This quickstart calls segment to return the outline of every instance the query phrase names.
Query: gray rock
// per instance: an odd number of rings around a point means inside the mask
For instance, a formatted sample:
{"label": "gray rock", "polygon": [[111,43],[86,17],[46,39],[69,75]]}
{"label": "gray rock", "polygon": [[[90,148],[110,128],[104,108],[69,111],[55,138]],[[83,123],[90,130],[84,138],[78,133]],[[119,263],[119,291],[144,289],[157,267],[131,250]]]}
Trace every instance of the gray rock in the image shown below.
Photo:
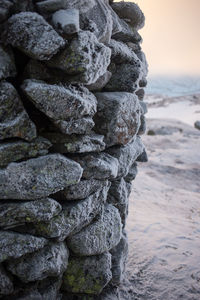
{"label": "gray rock", "polygon": [[16,14],[21,12],[32,11],[32,13],[35,9],[34,7],[33,0],[12,0],[13,4],[11,12],[13,13],[11,14]]}
{"label": "gray rock", "polygon": [[2,81],[0,84],[0,108],[1,106],[0,115],[0,140],[16,137],[22,138],[29,141],[36,138],[36,128],[32,121],[30,120],[28,115],[24,108],[22,103],[14,87],[8,82]]}
{"label": "gray rock", "polygon": [[10,163],[6,169],[0,170],[0,199],[20,199],[29,200],[33,199],[44,198],[58,191],[63,189],[69,185],[78,183],[81,177],[82,173],[82,169],[79,164],[59,154],[54,154],[45,156],[18,163]]}
{"label": "gray rock", "polygon": [[145,19],[144,15],[137,4],[129,2],[119,1],[121,2],[116,3],[116,2],[111,5],[112,9],[117,13],[119,17],[126,20],[133,28],[137,30],[141,29],[144,25]]}
{"label": "gray rock", "polygon": [[79,11],[76,9],[69,9],[65,10],[59,10],[55,12],[52,16],[52,23],[55,29],[62,35],[67,37],[69,35],[79,32],[80,28],[79,19]]}
{"label": "gray rock", "polygon": [[70,201],[77,200],[81,200],[86,198],[97,191],[97,190],[102,189],[106,184],[107,186],[107,180],[103,181],[92,179],[88,179],[90,180],[82,180],[77,184],[69,186],[63,190],[53,195],[54,198],[58,200],[65,200]]}
{"label": "gray rock", "polygon": [[7,0],[0,0],[0,23],[4,22],[9,16],[11,8],[12,8],[13,4],[11,1]]}
{"label": "gray rock", "polygon": [[132,64],[121,64],[113,66],[113,69],[110,70],[113,75],[112,76],[108,83],[105,87],[105,90],[111,92],[121,91],[133,93],[134,92],[138,89],[139,83],[140,80],[142,75],[141,70],[141,65],[139,61],[134,65]]}
{"label": "gray rock", "polygon": [[67,6],[67,8],[75,8],[79,10],[80,12],[81,29],[86,30],[90,30],[90,27],[100,42],[105,43],[105,42],[109,42],[112,32],[112,19],[110,10],[110,6],[108,5],[107,1],[97,0],[81,0],[83,1],[75,0],[71,0],[73,1],[68,1]]}
{"label": "gray rock", "polygon": [[117,176],[118,170],[118,160],[110,155],[106,153],[102,152],[104,153],[96,153],[86,154],[79,156],[73,156],[73,159],[79,163],[82,166],[83,170],[83,178],[86,179],[96,179],[98,180],[113,179]]}
{"label": "gray rock", "polygon": [[47,60],[51,58],[55,54],[63,47],[65,46],[65,42],[49,24],[45,21],[43,17],[36,13],[30,12],[22,12],[14,15],[9,19],[7,23],[5,37],[7,42],[20,50],[30,57],[40,60]]}
{"label": "gray rock", "polygon": [[134,94],[122,92],[108,92],[106,93],[96,93],[95,95],[98,101],[97,112],[94,118],[95,123],[95,127],[94,129],[96,132],[105,136],[105,142],[108,148],[114,145],[124,145],[128,143],[137,133],[140,127],[140,119],[141,111],[138,99]]}
{"label": "gray rock", "polygon": [[62,153],[76,153],[93,152],[97,152],[102,151],[105,149],[104,136],[96,134],[86,135],[63,135],[65,134],[47,132],[42,135],[51,141],[53,145],[51,149],[52,151]]}
{"label": "gray rock", "polygon": [[195,128],[200,130],[200,121],[196,121],[194,124],[194,126]]}
{"label": "gray rock", "polygon": [[27,158],[35,157],[41,155],[46,155],[48,152],[48,150],[51,146],[51,144],[47,139],[40,137],[29,143],[24,141],[20,141],[20,140],[12,142],[4,142],[0,143],[0,167],[4,167],[10,163],[11,162],[19,161],[19,160]]}
{"label": "gray rock", "polygon": [[136,161],[139,162],[148,162],[148,158],[146,150],[144,149],[142,153],[138,156]]}
{"label": "gray rock", "polygon": [[112,27],[112,36],[122,31],[122,27],[120,23],[120,19],[116,13],[114,11],[110,5],[109,4],[109,9],[111,14],[113,26]]}
{"label": "gray rock", "polygon": [[37,223],[42,221],[46,222],[50,220],[61,212],[62,206],[56,201],[52,199],[48,198],[44,199],[26,202],[4,202],[0,201],[0,227],[7,229],[23,224],[28,223]]}
{"label": "gray rock", "polygon": [[68,260],[69,254],[67,247],[64,243],[52,243],[48,245],[34,253],[26,255],[20,258],[8,262],[7,267],[10,272],[16,276],[23,282],[25,283],[38,280],[42,280],[48,277],[61,275],[66,269],[68,264]]}
{"label": "gray rock", "polygon": [[80,257],[82,258],[72,257],[70,258],[68,268],[64,274],[63,279],[62,290],[79,294],[80,293],[89,294],[93,294],[98,295],[109,282],[112,278],[111,267],[111,257],[110,253],[106,253],[97,256],[87,257]]}
{"label": "gray rock", "polygon": [[140,126],[138,131],[138,135],[142,135],[145,134],[146,130],[146,120],[144,115],[141,115],[140,118]]}
{"label": "gray rock", "polygon": [[9,77],[14,77],[16,74],[16,69],[14,59],[14,57],[11,49],[7,48],[8,49],[4,48],[0,45],[0,80],[5,79]]}
{"label": "gray rock", "polygon": [[12,293],[14,289],[13,284],[10,277],[9,276],[2,265],[0,265],[0,298],[3,295],[8,295]]}
{"label": "gray rock", "polygon": [[135,93],[140,101],[142,102],[144,99],[145,93],[144,89],[139,88]]}
{"label": "gray rock", "polygon": [[108,45],[111,49],[112,52],[111,57],[112,61],[116,63],[117,64],[127,63],[135,65],[140,65],[140,62],[138,56],[125,44],[119,41],[117,41],[113,39],[112,38],[110,42]]}
{"label": "gray rock", "polygon": [[126,183],[124,179],[123,178],[119,179],[121,180],[113,181],[109,190],[107,201],[109,203],[116,207],[119,211],[121,217],[122,223],[124,228],[125,227],[127,215],[128,215],[128,191]]}
{"label": "gray rock", "polygon": [[109,204],[105,206],[105,210],[102,216],[98,219],[71,237],[67,238],[67,243],[68,247],[72,250],[72,252],[79,256],[83,256],[98,255],[110,250],[118,244],[121,238],[121,232],[122,228],[121,219],[118,210],[112,205]]}
{"label": "gray rock", "polygon": [[68,236],[73,234],[79,231],[86,226],[95,218],[97,214],[101,214],[107,197],[107,193],[110,185],[108,183],[102,189],[91,195],[87,198],[83,200],[74,202],[63,203],[63,211],[57,216],[50,220],[50,222],[46,223],[40,222],[42,223],[35,224],[36,233],[43,236],[50,238],[58,238],[61,242]]}
{"label": "gray rock", "polygon": [[[146,57],[143,51],[139,50],[141,51],[136,51],[136,54],[140,60],[142,64],[142,70],[145,78],[147,76],[148,72],[148,64],[146,58]],[[147,83],[146,81],[145,84]]]}
{"label": "gray rock", "polygon": [[[28,98],[33,102],[35,106],[49,117],[53,121],[55,125],[59,127],[63,133],[68,133],[74,131],[80,131],[79,127],[76,130],[77,123],[73,124],[73,121],[79,121],[81,117],[86,117],[95,115],[97,101],[94,95],[87,90],[87,89],[83,87],[77,88],[71,86],[67,87],[47,84],[43,82],[35,80],[25,80],[22,86],[22,89]],[[84,131],[87,129],[88,122],[86,122],[86,126],[81,130]]]}
{"label": "gray rock", "polygon": [[109,81],[112,75],[112,73],[108,71],[106,71],[106,73],[99,77],[95,83],[88,85],[87,84],[87,88],[91,91],[98,91],[104,88]]}
{"label": "gray rock", "polygon": [[92,33],[88,31],[79,31],[78,36],[73,39],[69,46],[62,51],[58,54],[54,56],[51,60],[47,62],[48,66],[59,69],[67,74],[72,76],[71,81],[74,82],[81,82],[85,84],[91,84],[97,81],[97,79],[105,73],[110,62],[111,50],[103,44],[98,42],[96,36]]}
{"label": "gray rock", "polygon": [[112,282],[114,285],[118,285],[123,282],[125,270],[127,258],[128,258],[128,241],[126,236],[124,235],[122,235],[122,237],[118,245],[109,252],[112,254]]}
{"label": "gray rock", "polygon": [[0,262],[4,261],[11,258],[18,258],[28,253],[31,253],[40,249],[44,247],[48,242],[48,240],[44,238],[35,237],[27,234],[20,234],[15,232],[9,231],[0,231]]}
{"label": "gray rock", "polygon": [[139,102],[142,109],[142,114],[146,114],[148,111],[146,102],[142,101]]}
{"label": "gray rock", "polygon": [[135,161],[133,164],[129,169],[129,171],[125,178],[124,178],[126,182],[130,182],[134,180],[136,178],[138,171],[137,167],[137,163]]}
{"label": "gray rock", "polygon": [[54,121],[54,123],[60,130],[63,134],[71,135],[72,134],[90,134],[92,129],[93,128],[95,124],[92,118],[93,117],[83,117],[79,119],[74,118],[70,118],[69,121],[62,120],[56,121]]}
{"label": "gray rock", "polygon": [[57,11],[61,9],[64,9],[66,6],[66,4],[68,0],[46,0],[42,1],[37,1],[36,6],[39,12],[42,13],[51,13]]}
{"label": "gray rock", "polygon": [[118,159],[119,165],[118,173],[117,176],[118,178],[126,176],[129,172],[130,167],[132,166],[134,162],[137,158],[143,151],[144,150],[144,146],[140,138],[141,137],[136,137],[134,140],[125,146],[117,146],[107,149],[107,152],[114,157]]}
{"label": "gray rock", "polygon": [[121,30],[113,35],[112,37],[113,39],[121,41],[125,43],[132,42],[130,43],[139,44],[142,40],[142,39],[139,33],[135,30],[131,29],[127,23],[122,19],[118,18],[118,23],[121,28]]}
{"label": "gray rock", "polygon": [[132,51],[136,53],[141,50],[141,46],[137,43],[130,42],[126,42],[126,44]]}

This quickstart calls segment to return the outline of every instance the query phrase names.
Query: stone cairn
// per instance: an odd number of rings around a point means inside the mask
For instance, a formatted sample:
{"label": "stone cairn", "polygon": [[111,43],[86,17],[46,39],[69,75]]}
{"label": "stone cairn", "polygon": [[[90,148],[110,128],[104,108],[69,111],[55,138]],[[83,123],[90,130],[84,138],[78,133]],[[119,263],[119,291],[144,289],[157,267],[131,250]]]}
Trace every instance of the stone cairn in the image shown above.
{"label": "stone cairn", "polygon": [[137,174],[137,161],[143,162],[148,159],[140,137],[145,131],[145,119],[146,107],[143,101],[147,70],[147,64],[140,46],[141,37],[137,31],[144,25],[144,15],[136,4],[129,2],[116,2],[105,0],[0,0],[0,28],[1,32],[0,55],[0,293],[0,299],[22,300],[89,299],[118,299],[118,287],[123,278],[128,249],[126,234],[124,230],[128,209],[128,198],[131,191],[131,182]]}

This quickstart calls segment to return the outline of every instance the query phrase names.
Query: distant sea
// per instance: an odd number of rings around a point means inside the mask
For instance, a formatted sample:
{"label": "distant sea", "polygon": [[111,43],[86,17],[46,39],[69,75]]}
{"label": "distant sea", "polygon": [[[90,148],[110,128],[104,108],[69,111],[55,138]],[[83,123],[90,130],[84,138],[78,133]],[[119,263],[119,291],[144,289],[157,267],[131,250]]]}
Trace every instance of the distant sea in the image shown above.
{"label": "distant sea", "polygon": [[146,90],[146,94],[149,95],[161,95],[169,97],[174,97],[188,95],[196,94],[200,93],[200,76],[198,77],[185,76],[179,77],[161,76],[157,76],[153,77],[153,76],[148,78],[148,84]]}

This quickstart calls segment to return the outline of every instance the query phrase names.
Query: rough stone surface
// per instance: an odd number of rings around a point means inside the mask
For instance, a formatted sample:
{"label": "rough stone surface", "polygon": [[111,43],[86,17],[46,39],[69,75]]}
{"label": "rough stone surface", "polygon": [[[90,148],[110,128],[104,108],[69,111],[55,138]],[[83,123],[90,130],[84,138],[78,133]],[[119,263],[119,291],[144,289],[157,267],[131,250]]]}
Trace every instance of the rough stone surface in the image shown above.
{"label": "rough stone surface", "polygon": [[56,201],[52,199],[48,198],[44,199],[26,202],[19,202],[15,201],[15,202],[10,201],[9,203],[7,202],[0,201],[0,227],[8,229],[25,223],[37,223],[43,221],[43,222],[51,220],[55,216],[59,214],[63,207]]}
{"label": "rough stone surface", "polygon": [[108,190],[110,185],[107,183],[102,189],[84,199],[84,200],[73,202],[63,203],[63,211],[57,216],[47,223],[39,223],[35,225],[36,233],[45,237],[58,238],[61,242],[68,236],[73,234],[79,231],[86,226],[95,218],[97,214],[101,214],[105,204]]}
{"label": "rough stone surface", "polygon": [[117,146],[107,149],[107,152],[114,157],[118,159],[119,165],[117,177],[123,177],[127,175],[129,171],[130,168],[139,155],[143,152],[144,148],[144,145],[143,145],[141,140],[140,137],[136,137],[133,141],[128,144],[124,146]]}
{"label": "rough stone surface", "polygon": [[54,57],[48,62],[48,66],[59,69],[67,74],[72,75],[71,81],[77,82],[77,81],[81,82],[85,84],[91,84],[97,81],[97,79],[105,73],[110,62],[111,50],[103,44],[98,42],[96,36],[92,33],[88,31],[80,31],[77,37],[75,37],[67,48]]}
{"label": "rough stone surface", "polygon": [[119,41],[117,41],[113,39],[112,38],[110,42],[108,45],[111,49],[111,60],[117,64],[128,63],[135,65],[140,65],[140,62],[138,57],[130,47],[129,47],[125,44]]}
{"label": "rough stone surface", "polygon": [[27,254],[27,255],[12,261],[8,262],[8,270],[22,281],[26,283],[31,281],[42,280],[50,276],[59,276],[64,272],[67,267],[69,254],[66,245],[63,243],[52,243],[52,244],[45,246],[43,249],[39,250],[33,254]]}
{"label": "rough stone surface", "polygon": [[113,74],[107,85],[105,86],[105,90],[111,92],[119,91],[123,91],[132,93],[136,91],[138,89],[140,78],[141,80],[141,66],[139,62],[139,60],[135,65],[127,64],[122,64],[116,65],[111,69],[110,70]]}
{"label": "rough stone surface", "polygon": [[118,170],[118,160],[110,155],[106,153],[102,152],[104,153],[98,153],[84,154],[80,156],[73,156],[73,159],[79,163],[83,169],[83,178],[88,179],[95,179],[100,180],[109,179],[113,179],[117,176]]}
{"label": "rough stone surface", "polygon": [[68,9],[66,10],[60,10],[55,12],[52,17],[52,23],[54,27],[61,35],[66,36],[79,32],[80,28],[79,19],[79,11],[76,9]]}
{"label": "rough stone surface", "polygon": [[10,278],[2,265],[0,265],[0,298],[3,295],[8,295],[12,293],[14,289],[13,284],[11,278]]}
{"label": "rough stone surface", "polygon": [[138,172],[137,165],[137,164],[135,161],[133,164],[129,169],[129,171],[125,178],[126,182],[130,182],[134,180],[135,179]]}
{"label": "rough stone surface", "polygon": [[129,43],[130,42],[136,44],[140,43],[142,40],[141,36],[140,35],[136,30],[132,30],[128,25],[123,19],[117,18],[118,26],[121,28],[120,31],[113,34],[112,38],[116,40],[121,41],[125,43]]}
{"label": "rough stone surface", "polygon": [[128,213],[128,191],[126,183],[124,179],[122,177],[121,179],[117,181],[113,181],[109,190],[107,202],[113,205],[119,210],[123,226],[125,226]]}
{"label": "rough stone surface", "polygon": [[65,200],[69,201],[76,200],[81,200],[86,198],[98,190],[103,188],[103,187],[107,185],[107,181],[103,181],[92,179],[88,179],[90,180],[82,180],[77,184],[69,186],[63,190],[53,195],[54,198],[58,200]]}
{"label": "rough stone surface", "polygon": [[20,160],[22,159],[34,157],[41,155],[46,155],[48,152],[48,150],[51,146],[51,144],[47,139],[39,137],[29,143],[25,141],[21,141],[19,140],[12,142],[5,142],[7,143],[1,142],[0,145],[0,167],[4,167],[11,162],[15,162]]}
{"label": "rough stone surface", "polygon": [[11,1],[7,0],[0,0],[0,23],[1,23],[6,20],[9,16],[11,8],[12,8],[13,4]]}
{"label": "rough stone surface", "polygon": [[45,0],[43,1],[37,1],[36,6],[39,12],[42,13],[51,13],[65,8],[66,6],[66,2],[68,1],[64,0]]}
{"label": "rough stone surface", "polygon": [[[33,102],[36,107],[44,113],[60,128],[63,133],[69,133],[69,129],[72,129],[73,125],[73,120],[68,118],[74,118],[75,123],[80,118],[86,116],[93,116],[96,111],[96,99],[94,95],[90,93],[87,89],[82,87],[78,89],[74,87],[67,87],[47,84],[36,80],[26,80],[22,86],[22,88],[27,97]],[[77,133],[75,129],[77,127],[79,132],[79,127],[80,126],[75,126],[74,133]]]}
{"label": "rough stone surface", "polygon": [[62,120],[54,121],[54,124],[59,128],[62,133],[70,135],[73,134],[90,134],[95,124],[92,118],[93,117],[83,117],[79,119],[74,118],[70,118],[67,122],[66,120]]}
{"label": "rough stone surface", "polygon": [[9,138],[18,137],[30,141],[36,137],[36,128],[32,121],[30,120],[28,115],[24,108],[22,103],[17,92],[13,86],[9,82],[2,81],[0,84],[0,140]]}
{"label": "rough stone surface", "polygon": [[137,4],[129,2],[127,2],[121,1],[117,3],[116,2],[112,4],[112,9],[118,14],[120,18],[125,19],[133,28],[137,30],[141,29],[144,25],[145,18],[144,15]]}
{"label": "rough stone surface", "polygon": [[112,75],[112,73],[108,71],[106,73],[99,77],[95,83],[88,85],[87,84],[87,88],[91,91],[98,91],[104,88],[109,81]]}
{"label": "rough stone surface", "polygon": [[112,255],[112,283],[116,285],[118,285],[123,282],[124,277],[126,261],[128,256],[128,241],[126,236],[124,235],[122,235],[122,237],[118,245],[110,251]]}
{"label": "rough stone surface", "polygon": [[16,74],[16,70],[13,53],[12,52],[10,48],[4,49],[0,44],[0,80],[5,79],[9,77],[14,77]]}
{"label": "rough stone surface", "polygon": [[18,258],[28,253],[32,253],[44,247],[48,242],[48,240],[44,238],[35,237],[27,234],[25,235],[10,231],[0,231],[0,262],[4,261],[11,258]]}
{"label": "rough stone surface", "polygon": [[16,47],[27,55],[35,59],[42,60],[47,60],[51,58],[55,54],[63,47],[65,46],[65,42],[49,24],[39,14],[32,12],[22,12],[14,15],[9,19],[7,23],[5,36],[7,42],[14,47]]}
{"label": "rough stone surface", "polygon": [[52,151],[62,153],[76,153],[93,152],[97,152],[102,151],[105,149],[104,136],[96,134],[86,135],[67,135],[56,133],[44,133],[43,136],[50,140],[53,145],[51,149]]}
{"label": "rough stone surface", "polygon": [[63,280],[62,289],[69,292],[77,293],[96,294],[98,295],[111,279],[112,278],[111,267],[111,257],[110,253],[104,253],[104,254],[97,256],[77,258],[78,257],[71,257],[69,260],[69,264],[67,269],[63,276]]}
{"label": "rough stone surface", "polygon": [[81,177],[82,173],[82,169],[79,164],[58,154],[53,154],[45,156],[18,163],[13,163],[9,164],[7,168],[0,171],[0,199],[25,199],[23,200],[42,198],[49,196],[51,194],[63,189],[67,186],[73,184],[78,183]]}
{"label": "rough stone surface", "polygon": [[141,114],[139,102],[137,98],[134,94],[122,92],[112,92],[108,93],[97,93],[95,94],[97,98],[98,102],[97,112],[94,119],[95,121],[95,130],[96,132],[105,136],[105,142],[108,148],[114,145],[124,145],[128,143],[137,133],[140,127],[140,116]]}
{"label": "rough stone surface", "polygon": [[72,252],[79,256],[83,256],[98,255],[110,250],[118,244],[121,238],[121,230],[122,226],[121,223],[121,219],[118,210],[112,205],[109,204],[105,206],[105,210],[101,218],[98,219],[83,229],[78,233],[67,239],[67,243],[68,247],[72,250]]}

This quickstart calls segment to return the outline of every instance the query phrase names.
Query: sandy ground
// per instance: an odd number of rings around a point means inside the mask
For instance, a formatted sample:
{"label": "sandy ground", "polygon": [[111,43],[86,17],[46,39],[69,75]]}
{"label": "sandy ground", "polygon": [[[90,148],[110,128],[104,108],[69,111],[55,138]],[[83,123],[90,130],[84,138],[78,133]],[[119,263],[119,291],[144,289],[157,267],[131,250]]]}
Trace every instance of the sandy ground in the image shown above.
{"label": "sandy ground", "polygon": [[[127,280],[121,291],[121,299],[142,300],[200,300],[200,188],[200,131],[180,121],[187,117],[186,121],[191,124],[198,119],[197,115],[200,110],[200,96],[188,96],[187,98],[165,99],[154,101],[150,100],[148,117],[154,116],[156,111],[157,119],[147,119],[148,127],[147,131],[156,134],[143,136],[143,140],[146,146],[150,162],[139,165],[139,172],[134,184],[130,200],[129,215],[127,223],[127,228],[129,239],[129,258],[127,266]],[[179,121],[173,119],[179,110]],[[184,100],[186,108],[182,111],[182,104]],[[192,113],[187,108],[192,106],[194,108]],[[159,114],[165,107],[165,114]],[[172,105],[176,105],[176,109],[171,109]]]}

